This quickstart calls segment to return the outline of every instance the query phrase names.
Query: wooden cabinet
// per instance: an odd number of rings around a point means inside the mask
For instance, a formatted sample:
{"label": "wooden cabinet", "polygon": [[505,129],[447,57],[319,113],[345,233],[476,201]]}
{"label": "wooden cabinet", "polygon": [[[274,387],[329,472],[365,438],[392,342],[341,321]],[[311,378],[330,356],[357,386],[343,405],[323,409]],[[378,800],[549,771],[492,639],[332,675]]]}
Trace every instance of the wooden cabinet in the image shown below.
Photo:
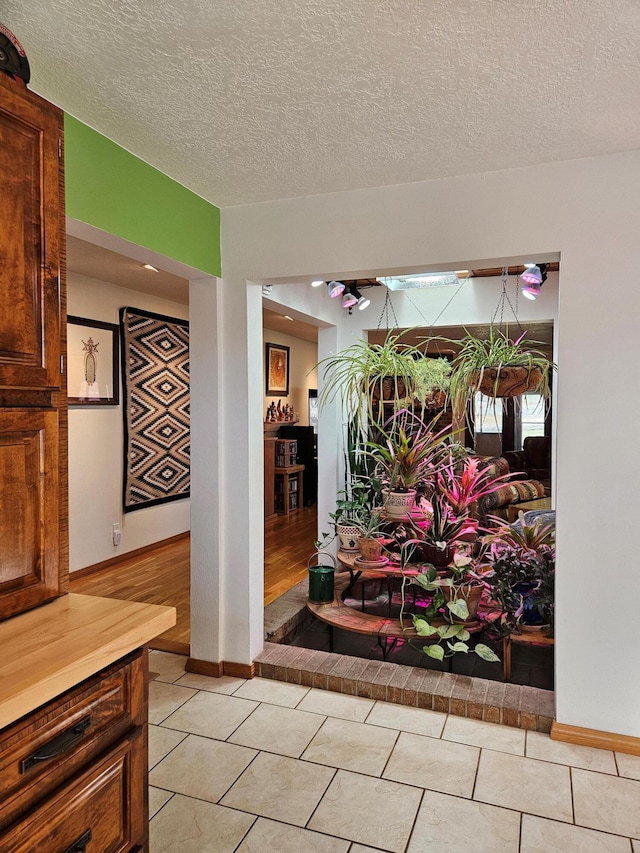
{"label": "wooden cabinet", "polygon": [[62,272],[61,258],[64,241],[61,199],[62,164],[62,112],[3,73],[0,77],[0,179],[2,190],[0,241],[0,299],[3,309],[0,313],[0,386],[4,388],[57,389],[61,388],[60,353],[60,322],[59,294]]}
{"label": "wooden cabinet", "polygon": [[148,830],[148,808],[146,788],[147,758],[147,652],[140,649],[0,732],[0,850],[15,853],[65,853],[69,851],[129,851],[146,849]]}
{"label": "wooden cabinet", "polygon": [[0,543],[0,620],[53,598],[65,591],[68,572],[67,529],[66,382],[63,367],[65,344],[65,308],[63,152],[62,112],[8,76],[0,73],[0,185],[3,189],[0,210]]}

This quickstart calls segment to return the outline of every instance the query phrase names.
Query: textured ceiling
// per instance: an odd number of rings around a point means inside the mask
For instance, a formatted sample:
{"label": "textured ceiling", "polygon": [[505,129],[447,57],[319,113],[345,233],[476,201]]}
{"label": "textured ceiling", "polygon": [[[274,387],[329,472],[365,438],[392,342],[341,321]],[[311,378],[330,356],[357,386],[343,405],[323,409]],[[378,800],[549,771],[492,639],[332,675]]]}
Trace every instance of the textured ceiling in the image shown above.
{"label": "textured ceiling", "polygon": [[288,3],[277,0],[171,0],[49,0],[45,3],[3,0],[0,17],[24,45],[32,67],[32,88],[210,201],[222,206],[489,171],[640,148],[640,3],[636,0],[312,0]]}

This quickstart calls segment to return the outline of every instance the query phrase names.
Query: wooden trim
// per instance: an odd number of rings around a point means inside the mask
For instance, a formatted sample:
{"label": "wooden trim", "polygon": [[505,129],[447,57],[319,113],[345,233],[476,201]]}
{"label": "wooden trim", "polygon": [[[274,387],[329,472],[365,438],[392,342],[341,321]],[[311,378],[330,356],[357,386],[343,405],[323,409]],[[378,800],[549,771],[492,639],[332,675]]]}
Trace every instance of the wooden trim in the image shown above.
{"label": "wooden trim", "polygon": [[167,652],[178,655],[189,656],[190,652],[190,644],[185,642],[177,641],[160,637],[157,637],[149,642],[149,647],[154,650]]}
{"label": "wooden trim", "polygon": [[212,662],[189,657],[185,667],[186,671],[211,677],[218,678],[223,675],[223,662]]}
{"label": "wooden trim", "polygon": [[563,724],[553,721],[550,735],[551,739],[586,746],[640,756],[640,737],[631,736],[607,732]]}
{"label": "wooden trim", "polygon": [[71,578],[81,578],[111,567],[124,561],[135,558],[151,551],[154,551],[164,546],[169,545],[190,536],[190,531],[186,531],[165,539],[122,554],[117,555],[99,563],[74,571],[70,573]]}
{"label": "wooden trim", "polygon": [[224,675],[238,678],[251,679],[255,677],[256,673],[256,667],[254,662],[247,664],[225,661],[223,663],[223,671]]}

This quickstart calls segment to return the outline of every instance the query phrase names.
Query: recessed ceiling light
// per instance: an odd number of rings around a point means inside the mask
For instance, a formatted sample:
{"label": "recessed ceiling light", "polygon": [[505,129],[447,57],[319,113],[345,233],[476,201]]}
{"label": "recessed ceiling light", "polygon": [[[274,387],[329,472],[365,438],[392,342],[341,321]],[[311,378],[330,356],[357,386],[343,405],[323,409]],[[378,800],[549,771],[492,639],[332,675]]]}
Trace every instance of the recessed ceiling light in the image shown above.
{"label": "recessed ceiling light", "polygon": [[145,269],[157,272],[159,271],[157,268],[152,265],[148,263],[143,265],[143,266]]}
{"label": "recessed ceiling light", "polygon": [[284,319],[294,322],[294,318],[288,315],[283,315],[284,317]]}

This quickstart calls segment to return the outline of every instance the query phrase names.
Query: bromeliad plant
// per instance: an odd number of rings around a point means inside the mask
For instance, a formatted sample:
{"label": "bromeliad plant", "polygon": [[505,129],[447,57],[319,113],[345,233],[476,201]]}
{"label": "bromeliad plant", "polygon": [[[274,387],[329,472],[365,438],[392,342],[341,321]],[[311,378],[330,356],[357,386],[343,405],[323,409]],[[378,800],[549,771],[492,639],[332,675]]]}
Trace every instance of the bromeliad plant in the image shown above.
{"label": "bromeliad plant", "polygon": [[369,456],[374,460],[382,481],[390,491],[405,492],[426,480],[434,481],[437,474],[445,462],[447,449],[446,442],[451,437],[451,430],[447,427],[437,432],[407,409],[402,409],[388,420],[380,431],[380,441],[368,441]]}
{"label": "bromeliad plant", "polygon": [[436,488],[456,515],[468,514],[472,505],[483,497],[496,491],[510,479],[511,473],[490,478],[488,469],[480,467],[480,460],[476,457],[467,457],[463,463],[455,463],[451,454],[447,462],[437,476]]}

